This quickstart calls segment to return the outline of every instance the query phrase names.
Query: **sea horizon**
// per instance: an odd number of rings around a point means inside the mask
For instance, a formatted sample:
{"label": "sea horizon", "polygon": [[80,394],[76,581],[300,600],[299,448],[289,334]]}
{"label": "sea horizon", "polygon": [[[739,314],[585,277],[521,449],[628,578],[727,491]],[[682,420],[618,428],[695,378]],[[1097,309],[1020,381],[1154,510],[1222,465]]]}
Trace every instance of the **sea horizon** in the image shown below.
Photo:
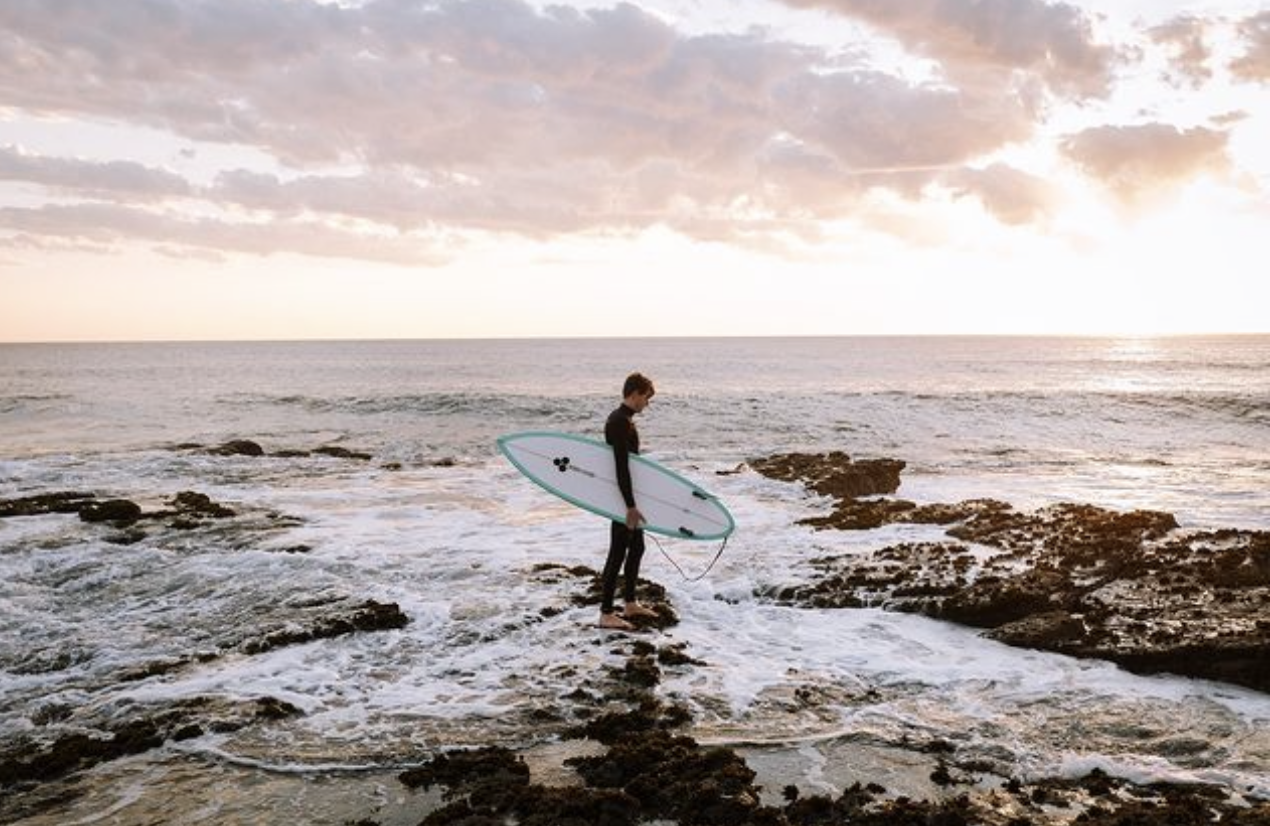
{"label": "sea horizon", "polygon": [[169,344],[268,344],[331,343],[476,342],[534,341],[538,342],[680,340],[757,340],[920,339],[1059,339],[1119,340],[1247,338],[1270,336],[1270,330],[1255,331],[1110,332],[881,332],[865,333],[695,334],[687,333],[621,336],[579,335],[568,336],[540,335],[493,336],[487,335],[432,337],[428,336],[370,337],[235,338],[73,339],[42,339],[0,341],[0,346],[16,345]]}

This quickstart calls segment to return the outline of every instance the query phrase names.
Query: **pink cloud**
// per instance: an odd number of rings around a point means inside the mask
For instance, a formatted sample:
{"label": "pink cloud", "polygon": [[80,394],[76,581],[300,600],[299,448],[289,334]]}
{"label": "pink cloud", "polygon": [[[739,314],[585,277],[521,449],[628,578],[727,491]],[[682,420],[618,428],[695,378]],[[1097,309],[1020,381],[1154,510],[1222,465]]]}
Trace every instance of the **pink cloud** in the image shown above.
{"label": "pink cloud", "polygon": [[1263,11],[1242,21],[1238,27],[1239,33],[1246,46],[1244,54],[1232,63],[1231,69],[1238,75],[1249,80],[1265,82],[1270,80],[1270,11]]}
{"label": "pink cloud", "polygon": [[911,52],[936,59],[951,78],[966,78],[987,72],[999,76],[1001,72],[1026,71],[1059,95],[1098,96],[1107,93],[1116,56],[1110,47],[1097,43],[1088,17],[1076,6],[1039,0],[918,0],[912,3],[889,0],[783,0],[788,6],[817,8],[869,23],[895,38]]}
{"label": "pink cloud", "polygon": [[1198,88],[1212,78],[1213,73],[1209,64],[1212,54],[1207,41],[1209,25],[1205,20],[1191,16],[1184,16],[1152,29],[1149,33],[1154,41],[1167,47],[1171,54],[1171,72],[1194,88]]}
{"label": "pink cloud", "polygon": [[1228,133],[1201,127],[1184,130],[1167,124],[1151,123],[1132,126],[1105,126],[1088,129],[1067,138],[1062,145],[1063,152],[1088,174],[1098,180],[1126,201],[1132,202],[1174,186],[1200,174],[1225,172],[1230,164],[1226,153]]}
{"label": "pink cloud", "polygon": [[39,184],[56,191],[64,191],[78,195],[121,196],[148,201],[189,195],[193,190],[185,179],[174,173],[154,169],[134,162],[116,161],[101,163],[82,160],[39,156],[22,152],[12,147],[0,147],[0,181],[7,180]]}
{"label": "pink cloud", "polygon": [[[935,78],[919,81],[867,61],[865,50],[834,51],[775,39],[757,28],[743,34],[689,35],[631,4],[582,11],[561,5],[539,9],[521,0],[373,0],[357,6],[294,0],[3,0],[0,11],[0,107],[30,116],[90,119],[159,129],[181,138],[246,145],[274,156],[289,172],[283,177],[226,168],[211,186],[195,187],[171,172],[127,162],[105,164],[0,151],[0,179],[41,187],[50,202],[45,210],[7,210],[2,220],[40,237],[92,238],[92,214],[102,218],[110,237],[261,253],[276,249],[412,259],[439,232],[497,232],[540,238],[579,232],[628,232],[661,225],[698,239],[753,239],[765,233],[815,235],[817,222],[852,217],[870,189],[885,188],[917,200],[937,181],[978,198],[1003,221],[1017,224],[1044,214],[1047,189],[1024,171],[982,164],[1000,150],[1031,139],[1054,99],[1104,94],[1118,54],[1093,37],[1090,21],[1073,6],[1028,0],[951,0],[898,3],[875,0],[786,0],[862,21],[936,64]],[[1068,149],[1091,173],[1114,181],[1142,175],[1131,156],[1112,164],[1097,132],[1073,138]],[[253,224],[182,217],[192,201],[203,216],[251,211]],[[381,248],[344,228],[370,223],[387,241]],[[167,214],[137,211],[137,203],[168,206]],[[1168,165],[1163,156],[1147,170],[1157,178]],[[338,175],[325,171],[334,163],[351,171]]]}

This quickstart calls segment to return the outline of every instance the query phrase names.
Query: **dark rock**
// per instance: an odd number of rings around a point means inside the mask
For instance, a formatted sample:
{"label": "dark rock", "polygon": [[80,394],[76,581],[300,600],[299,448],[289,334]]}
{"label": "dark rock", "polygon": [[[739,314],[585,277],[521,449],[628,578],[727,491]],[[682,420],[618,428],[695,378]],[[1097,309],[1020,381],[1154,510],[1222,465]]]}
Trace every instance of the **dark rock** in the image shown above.
{"label": "dark rock", "polygon": [[954,593],[930,611],[941,618],[978,628],[993,628],[1038,614],[1046,614],[1055,608],[1054,600],[1064,594],[1066,582],[1060,572],[1045,570],[1033,570],[1016,577],[1002,580],[992,579],[982,580]]}
{"label": "dark rock", "polygon": [[670,645],[662,646],[657,652],[657,659],[660,664],[672,666],[689,665],[706,665],[704,661],[691,657],[686,653],[687,643],[678,643]]}
{"label": "dark rock", "polygon": [[19,516],[45,515],[51,513],[78,513],[88,504],[92,503],[96,498],[94,494],[78,492],[55,492],[7,500],[0,500],[0,518]]}
{"label": "dark rock", "polygon": [[0,789],[31,781],[46,781],[125,756],[139,754],[159,746],[170,739],[189,739],[195,730],[235,731],[261,719],[276,719],[301,713],[295,707],[282,701],[267,697],[244,705],[221,707],[208,697],[181,701],[165,708],[141,711],[134,719],[113,723],[94,736],[78,731],[66,733],[47,743],[9,743],[0,755]]}
{"label": "dark rock", "polygon": [[655,660],[651,657],[646,655],[629,658],[626,662],[622,673],[625,680],[640,686],[651,687],[657,685],[661,678],[661,672]]}
{"label": "dark rock", "polygon": [[268,633],[261,637],[244,642],[240,647],[241,652],[248,654],[257,654],[283,646],[313,641],[317,639],[330,638],[360,631],[392,630],[404,627],[410,621],[395,603],[382,603],[372,600],[367,601],[348,610],[342,610],[318,617],[298,627],[289,627]]}
{"label": "dark rock", "polygon": [[506,748],[500,747],[486,747],[477,750],[454,752],[438,756],[419,768],[409,770],[398,776],[401,782],[411,788],[422,788],[426,790],[438,784],[450,787],[464,787],[473,777],[496,778],[504,784],[527,786],[529,779],[529,769],[522,759]]}
{"label": "dark rock", "polygon": [[440,755],[419,768],[402,773],[399,778],[407,786],[428,789],[435,785],[446,786],[449,804],[428,816],[420,825],[459,824],[466,826],[485,824],[501,826],[511,819],[520,824],[539,826],[634,826],[638,803],[621,792],[590,789],[553,789],[529,783],[529,769],[522,760],[508,749],[496,746]]}
{"label": "dark rock", "polygon": [[104,537],[104,541],[116,545],[127,546],[139,543],[149,536],[145,531],[135,528]]}
{"label": "dark rock", "polygon": [[257,457],[264,456],[265,452],[259,444],[250,440],[232,440],[210,450],[210,454],[221,456],[242,456]]}
{"label": "dark rock", "polygon": [[957,504],[932,504],[919,506],[909,501],[880,498],[865,499],[894,493],[899,488],[904,462],[893,459],[854,461],[845,453],[836,451],[823,454],[781,454],[753,461],[753,469],[766,476],[784,481],[800,482],[816,493],[835,499],[834,510],[828,515],[799,521],[820,529],[867,530],[894,523],[949,524],[964,521],[978,514],[992,514],[1010,510],[1008,503],[988,499],[970,500]]}
{"label": "dark rock", "polygon": [[1015,646],[1053,651],[1067,651],[1083,642],[1086,635],[1086,629],[1083,620],[1063,610],[1055,610],[1030,615],[1014,621],[1005,623],[989,632],[984,636]]}
{"label": "dark rock", "polygon": [[235,511],[225,506],[218,504],[205,494],[192,491],[180,491],[168,502],[179,514],[203,516],[217,519],[235,517]]}
{"label": "dark rock", "polygon": [[[637,584],[637,597],[641,604],[653,610],[655,615],[651,617],[637,617],[627,620],[641,630],[664,630],[678,624],[678,615],[667,599],[665,588],[657,583],[641,578]],[[572,597],[571,601],[574,606],[599,606],[602,601],[602,586],[601,575],[592,568],[585,566],[568,567],[552,563],[545,563],[532,567],[532,572],[545,579],[556,581],[562,577],[580,578],[587,581],[587,590]]]}
{"label": "dark rock", "polygon": [[[935,543],[890,546],[872,553],[811,562],[822,574],[812,584],[770,588],[764,597],[815,607],[854,607],[874,605],[919,613],[991,631],[987,635],[1010,644],[1114,661],[1141,674],[1165,672],[1230,682],[1270,692],[1270,543],[1270,532],[1230,530],[1180,534],[1173,515],[1151,511],[1115,512],[1089,505],[1062,504],[1023,514],[991,499],[926,510],[931,518],[962,517],[947,529],[948,536],[997,550],[997,555],[978,559],[963,546]],[[826,523],[851,527],[847,520]]]}
{"label": "dark rock", "polygon": [[81,521],[92,523],[109,522],[120,524],[128,524],[136,521],[142,517],[142,508],[131,500],[117,499],[101,501],[96,501],[85,504],[79,511]]}
{"label": "dark rock", "polygon": [[[691,826],[839,826],[1051,826],[1074,822],[1121,826],[1140,823],[1172,823],[1173,814],[1205,807],[1214,819],[1244,825],[1266,821],[1239,819],[1247,812],[1270,814],[1270,805],[1215,798],[1199,788],[1160,793],[1153,787],[1134,787],[1096,772],[1083,779],[1038,780],[1032,788],[1014,780],[1008,790],[1019,801],[1036,800],[1065,813],[1052,818],[1042,817],[1036,803],[1037,819],[1001,815],[998,793],[977,788],[971,764],[954,764],[956,744],[940,739],[917,748],[939,758],[931,779],[943,786],[966,785],[972,789],[956,797],[930,801],[883,798],[887,790],[874,783],[849,787],[837,798],[803,795],[797,787],[786,787],[783,807],[762,805],[754,771],[732,749],[703,746],[680,730],[692,720],[686,709],[661,703],[644,679],[628,680],[653,666],[652,661],[683,663],[683,643],[659,647],[643,639],[627,637],[618,650],[628,655],[623,667],[609,668],[604,686],[588,682],[561,698],[561,703],[591,704],[605,711],[565,735],[589,738],[608,748],[604,754],[571,758],[565,764],[576,770],[586,787],[548,788],[533,782],[524,760],[505,748],[491,747],[439,755],[400,777],[409,787],[445,787],[444,806],[428,815],[420,825],[503,826],[511,822],[530,826],[630,826],[654,821]],[[957,546],[912,546],[889,560],[962,560],[967,554]],[[541,577],[594,579],[591,569],[544,565],[533,569]],[[1156,820],[1114,820],[1119,812],[1140,813],[1152,813]],[[1088,797],[1105,788],[1112,791],[1096,809],[1087,806]],[[633,706],[620,712],[611,708],[627,701]],[[569,713],[543,718],[554,723]]]}
{"label": "dark rock", "polygon": [[853,460],[843,452],[836,451],[824,454],[786,453],[749,461],[749,465],[756,471],[765,476],[784,481],[799,481],[818,494],[844,499],[893,493],[899,488],[901,472],[906,464],[902,461],[891,459]]}
{"label": "dark rock", "polygon": [[837,504],[832,514],[827,516],[802,519],[799,523],[822,529],[831,528],[842,530],[868,530],[899,521],[911,521],[904,518],[916,510],[914,503],[902,500],[865,500],[847,499]]}
{"label": "dark rock", "polygon": [[346,448],[335,446],[323,446],[313,450],[312,454],[344,459],[369,460],[373,457],[370,454],[364,452],[354,451]]}

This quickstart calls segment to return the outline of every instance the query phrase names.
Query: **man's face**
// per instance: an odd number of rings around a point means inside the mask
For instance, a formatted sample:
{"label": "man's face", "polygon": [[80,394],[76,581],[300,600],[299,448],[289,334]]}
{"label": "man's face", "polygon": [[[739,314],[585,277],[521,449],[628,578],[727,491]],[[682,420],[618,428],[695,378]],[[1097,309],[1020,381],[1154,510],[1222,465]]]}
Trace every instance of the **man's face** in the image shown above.
{"label": "man's face", "polygon": [[640,391],[636,391],[628,397],[627,402],[633,411],[637,413],[642,412],[648,405],[654,394],[653,392],[644,393]]}

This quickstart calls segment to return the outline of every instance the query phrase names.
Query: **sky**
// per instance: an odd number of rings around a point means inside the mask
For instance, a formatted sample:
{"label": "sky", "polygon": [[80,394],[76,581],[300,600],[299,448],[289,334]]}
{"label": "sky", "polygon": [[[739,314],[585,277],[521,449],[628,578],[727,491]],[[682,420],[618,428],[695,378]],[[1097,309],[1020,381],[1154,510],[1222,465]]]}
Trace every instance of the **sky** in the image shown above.
{"label": "sky", "polygon": [[0,4],[0,342],[51,341],[626,336],[957,334],[1162,334],[1270,331],[1270,284],[1264,259],[1270,222],[1270,1],[1082,0],[651,0],[557,3],[497,0],[3,0]]}

